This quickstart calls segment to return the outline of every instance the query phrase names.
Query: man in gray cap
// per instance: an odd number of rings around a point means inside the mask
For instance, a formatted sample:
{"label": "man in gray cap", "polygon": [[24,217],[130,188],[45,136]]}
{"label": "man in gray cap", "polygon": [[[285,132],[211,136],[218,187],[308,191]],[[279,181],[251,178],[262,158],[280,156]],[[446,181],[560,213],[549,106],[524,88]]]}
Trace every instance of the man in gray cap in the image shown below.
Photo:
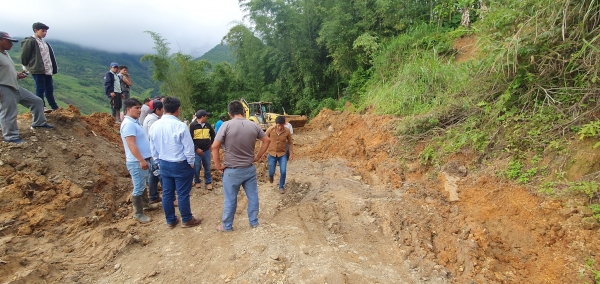
{"label": "man in gray cap", "polygon": [[43,101],[34,94],[18,85],[18,80],[27,77],[26,71],[18,73],[15,69],[14,64],[8,53],[14,43],[18,41],[5,32],[0,32],[0,124],[4,141],[19,144],[24,142],[19,136],[19,131],[17,123],[17,119],[18,111],[17,104],[20,104],[30,109],[33,118],[32,129],[39,128],[46,128],[50,129],[55,127],[46,122],[46,118],[43,111]]}
{"label": "man in gray cap", "polygon": [[31,37],[26,37],[21,43],[21,62],[24,70],[28,70],[32,75],[36,84],[36,96],[41,98],[45,106],[44,97],[52,109],[44,109],[47,113],[59,109],[54,97],[53,76],[58,70],[56,61],[51,45],[43,39],[46,37],[49,27],[43,23],[37,22],[32,25],[34,35]]}
{"label": "man in gray cap", "polygon": [[122,106],[122,93],[120,85],[120,79],[118,75],[119,65],[115,62],[110,63],[110,70],[105,73],[104,78],[105,95],[111,99],[111,113],[115,120],[117,124],[121,123],[120,116],[120,110]]}

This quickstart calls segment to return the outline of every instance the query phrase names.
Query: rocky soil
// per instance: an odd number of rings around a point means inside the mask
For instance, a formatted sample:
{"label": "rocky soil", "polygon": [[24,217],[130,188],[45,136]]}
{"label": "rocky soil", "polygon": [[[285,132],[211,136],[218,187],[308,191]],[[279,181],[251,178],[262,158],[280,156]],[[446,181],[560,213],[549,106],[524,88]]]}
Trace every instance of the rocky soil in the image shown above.
{"label": "rocky soil", "polygon": [[[221,233],[213,229],[220,221],[222,206],[220,173],[214,170],[215,189],[193,188],[191,202],[194,215],[204,219],[199,227],[167,229],[162,210],[148,212],[153,221],[145,225],[134,221],[128,199],[132,186],[125,165],[118,129],[106,113],[82,117],[74,107],[47,115],[57,129],[29,131],[30,117],[25,114],[18,119],[25,145],[0,144],[0,283],[381,283],[593,283],[592,271],[597,265],[585,266],[599,260],[600,236],[598,222],[590,222],[591,212],[581,199],[554,200],[539,196],[529,188],[509,183],[495,175],[504,164],[503,160],[480,163],[477,154],[466,151],[456,154],[440,167],[428,167],[420,164],[418,156],[423,147],[421,143],[409,144],[394,135],[398,118],[324,110],[304,128],[295,129],[296,159],[288,164],[287,192],[280,195],[276,185],[268,182],[265,160],[258,163],[260,204],[259,227],[252,229],[247,222],[245,197],[241,192],[233,232]],[[582,146],[576,154],[598,162],[598,155]]]}

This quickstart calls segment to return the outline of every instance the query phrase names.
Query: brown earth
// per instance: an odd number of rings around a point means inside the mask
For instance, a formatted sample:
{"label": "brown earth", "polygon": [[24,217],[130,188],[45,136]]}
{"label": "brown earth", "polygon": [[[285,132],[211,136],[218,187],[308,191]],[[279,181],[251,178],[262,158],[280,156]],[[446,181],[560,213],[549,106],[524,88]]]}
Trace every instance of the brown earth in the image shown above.
{"label": "brown earth", "polygon": [[[598,222],[590,222],[591,211],[585,206],[585,199],[552,200],[533,194],[529,188],[513,184],[496,177],[496,173],[506,162],[502,160],[479,163],[476,154],[467,151],[454,155],[441,167],[425,167],[419,163],[418,155],[424,144],[410,144],[394,136],[398,118],[324,110],[304,128],[295,129],[296,159],[288,164],[287,191],[282,196],[275,185],[268,183],[265,160],[257,163],[260,193],[260,226],[253,229],[247,223],[245,196],[241,192],[233,232],[220,233],[213,230],[220,220],[222,205],[219,172],[214,171],[215,190],[192,189],[192,211],[204,221],[200,227],[167,229],[162,211],[147,212],[153,221],[143,225],[133,220],[127,199],[132,187],[124,162],[124,155],[118,132],[108,113],[82,117],[74,107],[48,114],[49,121],[58,127],[53,130],[28,130],[31,118],[25,115],[19,117],[22,138],[29,142],[19,146],[0,142],[0,283],[397,283],[581,283],[594,281],[585,261],[599,259],[600,235]],[[591,151],[579,155],[591,161],[598,161],[598,154]]]}

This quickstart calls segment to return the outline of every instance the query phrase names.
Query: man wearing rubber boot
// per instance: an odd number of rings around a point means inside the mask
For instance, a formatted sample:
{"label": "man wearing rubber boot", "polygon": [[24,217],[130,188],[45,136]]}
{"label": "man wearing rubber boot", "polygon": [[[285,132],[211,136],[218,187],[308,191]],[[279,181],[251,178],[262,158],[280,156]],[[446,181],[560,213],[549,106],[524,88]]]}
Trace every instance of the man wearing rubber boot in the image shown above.
{"label": "man wearing rubber boot", "polygon": [[143,211],[144,207],[148,209],[157,209],[157,204],[150,205],[147,195],[146,183],[149,173],[149,165],[151,157],[151,153],[149,141],[144,130],[137,120],[141,113],[141,107],[142,103],[138,100],[134,98],[132,99],[126,99],[124,103],[127,113],[120,127],[120,131],[126,155],[126,165],[132,177],[133,187],[132,201],[134,212],[134,218],[143,223],[151,221],[150,217],[146,216]]}

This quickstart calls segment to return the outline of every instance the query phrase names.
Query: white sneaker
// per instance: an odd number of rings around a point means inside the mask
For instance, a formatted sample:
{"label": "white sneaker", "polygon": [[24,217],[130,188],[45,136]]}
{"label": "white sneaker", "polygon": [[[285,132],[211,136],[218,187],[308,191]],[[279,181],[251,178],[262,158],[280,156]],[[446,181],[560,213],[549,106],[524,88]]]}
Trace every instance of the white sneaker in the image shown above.
{"label": "white sneaker", "polygon": [[48,108],[44,107],[44,113],[50,113],[54,110]]}

